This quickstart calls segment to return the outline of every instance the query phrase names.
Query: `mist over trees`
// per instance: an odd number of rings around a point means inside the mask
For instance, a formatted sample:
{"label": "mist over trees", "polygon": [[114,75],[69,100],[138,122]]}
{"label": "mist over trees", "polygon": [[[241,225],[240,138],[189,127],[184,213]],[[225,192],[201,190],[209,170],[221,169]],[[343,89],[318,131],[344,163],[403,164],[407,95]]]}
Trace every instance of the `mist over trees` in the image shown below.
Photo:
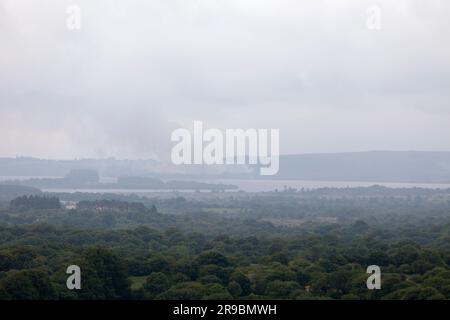
{"label": "mist over trees", "polygon": [[15,199],[10,202],[10,208],[14,210],[26,210],[35,209],[39,210],[52,209],[60,209],[61,207],[60,201],[57,197],[37,196],[32,195],[28,196],[24,195]]}
{"label": "mist over trees", "polygon": [[[370,188],[330,188],[262,193],[190,193],[183,196],[149,197],[132,195],[96,194],[83,193],[48,195],[44,197],[20,197],[12,201],[20,204],[20,210],[7,206],[0,208],[0,298],[5,299],[446,299],[450,298],[450,190],[393,189],[375,186]],[[73,264],[80,266],[82,274],[81,290],[67,290],[66,285],[66,267]],[[376,264],[382,269],[382,290],[368,290],[366,267]],[[76,201],[77,208],[36,209],[51,198],[54,203],[58,197],[62,201]]]}

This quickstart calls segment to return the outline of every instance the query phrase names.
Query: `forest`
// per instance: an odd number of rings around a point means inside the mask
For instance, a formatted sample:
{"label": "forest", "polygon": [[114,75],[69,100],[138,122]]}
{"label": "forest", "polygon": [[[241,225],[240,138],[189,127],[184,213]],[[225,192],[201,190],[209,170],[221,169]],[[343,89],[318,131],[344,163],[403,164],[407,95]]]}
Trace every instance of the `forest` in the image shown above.
{"label": "forest", "polygon": [[[47,193],[37,196],[26,196],[0,202],[0,299],[294,299],[344,299],[357,300],[398,299],[450,299],[450,190],[436,189],[393,189],[375,186],[367,188],[330,188],[259,193],[231,192],[219,193],[205,192],[152,194],[147,196],[85,193]],[[81,290],[68,290],[66,268],[71,265],[79,265],[81,270]],[[377,264],[381,270],[381,290],[368,290],[366,267]],[[64,203],[77,202],[77,208],[66,209]]]}

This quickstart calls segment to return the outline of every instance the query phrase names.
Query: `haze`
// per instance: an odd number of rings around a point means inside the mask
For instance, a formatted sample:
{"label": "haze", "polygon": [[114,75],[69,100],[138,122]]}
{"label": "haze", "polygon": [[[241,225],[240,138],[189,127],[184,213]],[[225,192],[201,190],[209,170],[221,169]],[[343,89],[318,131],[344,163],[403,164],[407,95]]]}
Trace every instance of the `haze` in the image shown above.
{"label": "haze", "polygon": [[[194,120],[202,120],[207,127],[228,128],[279,128],[282,154],[379,150],[450,150],[450,1],[371,1],[217,0],[87,1],[48,1],[0,0],[0,157],[21,155],[48,158],[112,157],[167,159],[170,155],[170,132],[179,126],[191,128]],[[68,30],[66,8],[74,3],[82,9],[82,25],[79,31]],[[375,4],[382,8],[381,30],[368,30],[366,8]]]}

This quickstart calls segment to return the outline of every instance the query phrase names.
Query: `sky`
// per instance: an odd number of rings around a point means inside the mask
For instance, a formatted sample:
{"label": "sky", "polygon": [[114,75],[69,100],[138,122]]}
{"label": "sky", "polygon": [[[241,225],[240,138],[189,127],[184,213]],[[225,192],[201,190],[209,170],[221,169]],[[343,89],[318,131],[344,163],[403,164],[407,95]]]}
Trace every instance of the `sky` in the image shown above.
{"label": "sky", "polygon": [[[114,157],[124,159],[169,158],[172,145],[170,133],[178,127],[192,128],[194,120],[202,120],[206,128],[280,129],[280,150],[282,154],[388,150],[449,151],[450,145],[450,0],[399,0],[395,1],[335,0],[156,0],[143,1],[93,0],[0,0],[0,157],[29,156],[54,159]],[[67,7],[77,5],[81,11],[81,29],[72,31],[67,26]],[[368,10],[372,5],[380,9],[380,30],[367,28]]]}

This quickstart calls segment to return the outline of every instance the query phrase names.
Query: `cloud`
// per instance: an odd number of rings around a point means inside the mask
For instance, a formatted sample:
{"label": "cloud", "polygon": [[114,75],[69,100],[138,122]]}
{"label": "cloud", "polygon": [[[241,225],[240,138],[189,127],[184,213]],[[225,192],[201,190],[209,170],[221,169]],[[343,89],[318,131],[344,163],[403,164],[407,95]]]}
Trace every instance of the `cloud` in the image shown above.
{"label": "cloud", "polygon": [[[4,0],[0,9],[0,36],[2,43],[0,54],[0,156],[31,155],[46,157],[100,157],[115,156],[121,158],[168,157],[170,146],[170,131],[178,126],[191,126],[193,120],[202,120],[210,127],[247,127],[280,128],[283,153],[372,150],[376,149],[450,149],[450,99],[448,89],[450,82],[450,24],[446,13],[450,8],[448,1],[377,1],[382,11],[382,27],[379,32],[366,29],[366,8],[375,2],[351,0],[338,4],[330,0],[301,2],[292,0],[237,0],[105,1],[21,1]],[[82,11],[82,27],[80,31],[68,31],[65,24],[67,5],[79,4]]]}

